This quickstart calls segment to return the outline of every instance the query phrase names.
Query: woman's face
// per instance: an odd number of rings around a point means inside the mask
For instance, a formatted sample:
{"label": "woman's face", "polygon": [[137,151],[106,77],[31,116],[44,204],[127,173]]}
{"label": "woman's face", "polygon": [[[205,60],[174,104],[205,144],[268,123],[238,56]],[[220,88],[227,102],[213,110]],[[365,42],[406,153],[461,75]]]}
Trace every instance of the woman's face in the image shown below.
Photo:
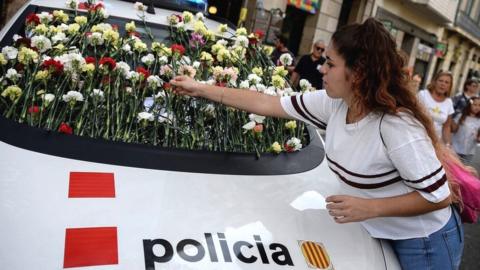
{"label": "woman's face", "polygon": [[434,86],[433,91],[440,95],[446,95],[450,89],[452,84],[451,77],[447,75],[442,75],[436,80]]}
{"label": "woman's face", "polygon": [[472,114],[476,115],[477,114],[480,112],[480,98],[475,98],[477,99],[474,99],[472,104],[471,105],[471,110]]}
{"label": "woman's face", "polygon": [[478,85],[479,87],[478,83],[474,82],[472,83],[471,84],[466,86],[466,92],[469,94],[473,95],[477,95],[478,93]]}
{"label": "woman's face", "polygon": [[323,74],[323,84],[329,97],[334,98],[341,98],[348,101],[353,95],[352,89],[352,81],[353,73],[345,65],[345,60],[337,52],[331,42],[326,49],[326,61],[320,70]]}

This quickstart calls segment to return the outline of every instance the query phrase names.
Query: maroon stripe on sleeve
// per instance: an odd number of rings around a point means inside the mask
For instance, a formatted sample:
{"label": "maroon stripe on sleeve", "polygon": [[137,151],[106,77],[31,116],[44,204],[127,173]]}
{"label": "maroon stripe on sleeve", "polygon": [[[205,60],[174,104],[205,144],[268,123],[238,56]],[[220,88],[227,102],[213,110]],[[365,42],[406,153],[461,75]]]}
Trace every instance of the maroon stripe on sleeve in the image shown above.
{"label": "maroon stripe on sleeve", "polygon": [[304,103],[303,99],[303,95],[300,95],[300,102],[303,108],[307,114],[321,124],[325,126],[327,125],[327,124],[323,122],[316,117],[308,111],[308,110]]}
{"label": "maroon stripe on sleeve", "polygon": [[296,96],[291,96],[291,101],[294,108],[301,116],[309,121],[319,128],[324,129],[326,128],[326,126],[321,124],[310,118],[303,112],[299,105],[297,101]]}
{"label": "maroon stripe on sleeve", "polygon": [[437,181],[431,185],[427,187],[423,188],[415,188],[418,190],[430,193],[432,193],[442,186],[447,180],[446,174],[444,174],[442,178],[441,178]]}
{"label": "maroon stripe on sleeve", "polygon": [[330,167],[330,168],[342,181],[351,186],[356,188],[363,189],[375,189],[380,188],[393,184],[402,180],[400,176],[398,176],[389,180],[383,182],[371,184],[364,184],[356,182],[351,181],[342,176],[342,175]]}
{"label": "maroon stripe on sleeve", "polygon": [[436,175],[441,171],[443,167],[441,165],[440,168],[439,168],[435,171],[429,175],[426,176],[420,179],[416,180],[408,180],[404,179],[404,181],[411,183],[419,183],[431,178],[432,177]]}

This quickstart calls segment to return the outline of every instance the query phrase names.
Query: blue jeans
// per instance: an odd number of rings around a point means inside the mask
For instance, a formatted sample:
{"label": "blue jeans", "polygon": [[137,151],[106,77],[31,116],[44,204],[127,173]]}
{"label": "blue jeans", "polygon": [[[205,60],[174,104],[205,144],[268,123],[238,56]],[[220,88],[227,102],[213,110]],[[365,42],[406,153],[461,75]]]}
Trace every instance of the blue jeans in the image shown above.
{"label": "blue jeans", "polygon": [[390,240],[391,245],[396,254],[401,266],[405,270],[449,270],[447,269],[457,270],[460,266],[464,243],[464,237],[463,226],[460,218],[456,210],[452,207],[452,214],[449,220],[445,226],[436,232],[426,237],[401,240]]}

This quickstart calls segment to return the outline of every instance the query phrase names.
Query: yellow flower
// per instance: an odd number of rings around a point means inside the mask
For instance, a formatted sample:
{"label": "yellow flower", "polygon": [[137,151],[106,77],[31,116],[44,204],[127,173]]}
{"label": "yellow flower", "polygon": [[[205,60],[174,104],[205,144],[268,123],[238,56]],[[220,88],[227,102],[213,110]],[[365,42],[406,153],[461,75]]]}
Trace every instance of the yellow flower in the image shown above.
{"label": "yellow flower", "polygon": [[2,93],[1,96],[3,97],[7,97],[12,101],[14,102],[18,100],[22,94],[22,89],[20,88],[16,85],[10,85],[12,86],[8,86]]}
{"label": "yellow flower", "polygon": [[0,53],[0,65],[6,65],[7,63],[7,61],[2,53]]}
{"label": "yellow flower", "polygon": [[197,21],[196,23],[195,21],[194,28],[194,32],[202,34],[202,35],[207,32],[207,28],[206,28],[204,23],[201,21]]}
{"label": "yellow flower", "polygon": [[200,60],[208,62],[212,62],[214,60],[211,54],[207,52],[203,51],[202,51],[200,55]]}
{"label": "yellow flower", "polygon": [[70,24],[68,28],[68,33],[73,35],[74,34],[78,33],[80,28],[80,25],[77,23],[72,23],[74,24]]}
{"label": "yellow flower", "polygon": [[36,52],[31,49],[24,47],[22,47],[19,52],[17,57],[19,62],[25,65],[27,65],[31,63],[32,62],[36,62],[38,59],[38,53]]}
{"label": "yellow flower", "polygon": [[130,21],[132,22],[126,23],[125,28],[126,31],[129,32],[135,32],[136,30],[136,26],[134,21]]}
{"label": "yellow flower", "polygon": [[111,43],[114,43],[118,41],[119,37],[119,33],[113,30],[106,30],[103,34],[103,38],[107,41]]}
{"label": "yellow flower", "polygon": [[53,36],[54,35],[63,31],[58,27],[56,27],[52,25],[48,27],[49,29],[49,34]]}
{"label": "yellow flower", "polygon": [[261,67],[254,67],[252,70],[252,72],[258,76],[262,77],[261,76],[263,75],[263,71]]}
{"label": "yellow flower", "polygon": [[288,75],[288,70],[286,70],[284,66],[279,66],[275,67],[273,74],[276,75],[283,77],[284,77]]}
{"label": "yellow flower", "polygon": [[53,16],[59,20],[60,21],[64,23],[67,23],[69,18],[67,14],[65,14],[63,10],[56,10],[54,11],[53,12]]}
{"label": "yellow flower", "polygon": [[64,45],[60,43],[60,44],[57,45],[52,48],[54,48],[60,50],[60,51],[64,49],[66,47]]}
{"label": "yellow flower", "polygon": [[217,55],[219,51],[225,49],[225,46],[224,46],[220,44],[217,43],[213,45],[212,46],[211,50],[214,55]]}
{"label": "yellow flower", "polygon": [[90,64],[84,64],[82,67],[82,71],[88,73],[93,73],[95,70],[95,65],[92,63],[88,63]]}
{"label": "yellow flower", "polygon": [[224,48],[223,48],[218,52],[217,56],[217,60],[221,62],[223,62],[229,60],[231,58],[231,54],[230,51]]}
{"label": "yellow flower", "polygon": [[193,21],[194,16],[191,12],[185,11],[184,11],[182,15],[183,15],[183,20],[185,24],[187,24]]}
{"label": "yellow flower", "polygon": [[220,24],[218,27],[218,32],[223,34],[223,33],[227,32],[228,28],[227,24]]}
{"label": "yellow flower", "polygon": [[267,54],[269,56],[271,55],[274,49],[272,46],[263,46],[263,48],[262,48],[266,55]]}
{"label": "yellow flower", "polygon": [[48,79],[50,74],[49,73],[47,70],[40,70],[42,71],[38,71],[35,75],[35,80],[39,81]]}
{"label": "yellow flower", "polygon": [[278,154],[278,153],[282,152],[282,148],[280,144],[276,141],[275,141],[271,146],[269,150],[274,153]]}
{"label": "yellow flower", "polygon": [[285,128],[293,130],[297,128],[297,125],[295,120],[292,120],[285,123]]}
{"label": "yellow flower", "polygon": [[247,32],[246,28],[242,27],[240,29],[239,27],[236,31],[236,35],[238,36],[243,35],[243,36],[247,36]]}
{"label": "yellow flower", "polygon": [[272,78],[272,85],[277,88],[282,89],[283,89],[285,84],[285,79],[284,81],[283,77],[277,75],[273,75]]}
{"label": "yellow flower", "polygon": [[37,34],[43,35],[48,33],[49,29],[45,24],[40,24],[35,27],[34,32]]}
{"label": "yellow flower", "polygon": [[136,40],[134,44],[134,50],[141,53],[142,52],[146,51],[147,49],[147,45],[141,41],[140,40]]}
{"label": "yellow flower", "polygon": [[83,16],[76,16],[78,17],[74,17],[76,18],[74,19],[76,23],[80,24],[78,25],[83,25],[87,23],[88,19],[87,21],[87,17]]}
{"label": "yellow flower", "polygon": [[215,33],[213,31],[207,30],[204,34],[205,39],[208,41],[215,41],[216,37]]}

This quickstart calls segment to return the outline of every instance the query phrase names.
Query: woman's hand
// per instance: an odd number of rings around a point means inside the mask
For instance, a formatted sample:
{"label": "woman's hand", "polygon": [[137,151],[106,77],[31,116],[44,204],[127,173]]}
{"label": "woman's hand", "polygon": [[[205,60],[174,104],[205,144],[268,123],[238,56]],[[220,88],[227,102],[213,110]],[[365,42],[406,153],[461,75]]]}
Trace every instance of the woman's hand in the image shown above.
{"label": "woman's hand", "polygon": [[192,96],[192,97],[196,97],[200,96],[200,88],[201,84],[197,82],[192,78],[187,76],[178,76],[169,81],[174,86],[175,86],[173,91],[178,94]]}
{"label": "woman's hand", "polygon": [[361,198],[347,195],[336,195],[326,198],[328,212],[334,218],[335,222],[340,223],[345,223],[363,221],[372,218],[376,217],[376,214],[374,204],[374,200]]}

